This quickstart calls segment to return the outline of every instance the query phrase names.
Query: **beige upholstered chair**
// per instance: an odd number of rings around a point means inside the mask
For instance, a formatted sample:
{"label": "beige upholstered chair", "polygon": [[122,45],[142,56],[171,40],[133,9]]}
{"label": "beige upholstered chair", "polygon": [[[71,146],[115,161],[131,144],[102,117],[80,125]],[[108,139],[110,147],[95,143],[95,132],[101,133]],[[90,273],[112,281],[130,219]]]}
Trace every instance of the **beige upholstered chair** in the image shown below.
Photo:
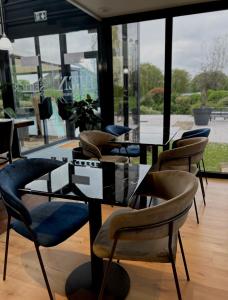
{"label": "beige upholstered chair", "polygon": [[[158,162],[154,169],[155,171],[168,170],[180,170],[187,171],[199,176],[200,183],[204,202],[204,205],[206,205],[205,197],[205,193],[203,184],[202,177],[199,165],[201,160],[202,160],[204,151],[208,142],[208,138],[204,137],[197,137],[195,138],[184,139],[177,141],[176,148],[170,150],[164,151],[159,155]],[[197,223],[199,223],[198,213],[195,198],[194,199],[194,204],[196,213]]]}
{"label": "beige upholstered chair", "polygon": [[110,142],[116,137],[111,134],[104,132],[96,130],[92,130],[88,131],[85,131],[81,132],[80,137],[80,144],[82,148],[83,154],[84,155],[90,159],[97,159],[102,161],[119,162],[126,162],[128,161],[127,157],[110,155],[106,155],[102,154],[102,150],[103,150],[108,147],[112,147],[111,143]]}
{"label": "beige upholstered chair", "polygon": [[180,235],[179,229],[184,223],[196,192],[198,185],[198,181],[194,175],[183,171],[163,171],[161,172],[152,172],[148,175],[147,180],[140,188],[153,196],[161,198],[163,201],[158,205],[139,210],[128,207],[129,208],[120,209],[112,214],[102,226],[95,240],[93,248],[95,255],[102,258],[108,258],[109,262],[106,268],[99,297],[101,300],[103,294],[110,265],[113,259],[154,262],[171,263],[178,295],[178,299],[181,299],[181,295],[175,264],[177,244],[177,239],[179,239],[180,246],[186,274],[188,280],[190,280]]}

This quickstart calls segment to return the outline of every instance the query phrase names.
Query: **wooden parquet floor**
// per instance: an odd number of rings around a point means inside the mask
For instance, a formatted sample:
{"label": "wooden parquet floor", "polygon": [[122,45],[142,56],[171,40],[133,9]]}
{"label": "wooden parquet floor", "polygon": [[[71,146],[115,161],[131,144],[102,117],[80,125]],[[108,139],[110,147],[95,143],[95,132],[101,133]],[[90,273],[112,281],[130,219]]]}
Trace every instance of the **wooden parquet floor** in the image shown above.
{"label": "wooden parquet floor", "polygon": [[[177,256],[177,267],[183,299],[188,300],[228,300],[228,181],[211,179],[206,189],[207,207],[203,206],[201,193],[197,192],[197,201],[199,209],[200,225],[196,223],[194,210],[191,211],[187,221],[181,231],[191,278],[190,282],[186,281],[180,253]],[[7,280],[4,282],[0,280],[0,300],[45,300],[49,299],[32,243],[19,236],[12,231],[10,243]],[[89,244],[88,225],[87,225],[69,239],[60,245],[49,249],[41,249],[51,286],[57,300],[65,300],[64,285],[68,274],[78,265],[89,260]],[[177,300],[177,298],[170,264],[163,264],[132,262],[121,262],[128,272],[131,279],[131,290],[126,300]],[[0,235],[0,265],[3,266],[3,257],[5,242],[5,232]],[[104,220],[115,208],[103,206],[103,213]],[[2,272],[0,268],[0,277]]]}

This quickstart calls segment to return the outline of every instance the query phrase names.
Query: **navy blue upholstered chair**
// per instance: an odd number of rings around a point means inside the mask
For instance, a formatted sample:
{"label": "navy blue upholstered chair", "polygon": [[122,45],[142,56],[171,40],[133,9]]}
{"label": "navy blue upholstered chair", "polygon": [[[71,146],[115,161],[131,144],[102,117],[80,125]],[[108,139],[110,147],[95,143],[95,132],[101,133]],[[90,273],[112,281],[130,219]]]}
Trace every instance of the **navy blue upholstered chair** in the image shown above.
{"label": "navy blue upholstered chair", "polygon": [[[112,155],[118,155],[130,157],[136,157],[140,156],[140,149],[139,145],[130,145],[128,146],[116,148],[111,149],[109,153]],[[107,125],[104,130],[104,131],[116,136],[119,136],[123,134],[127,133],[132,129],[126,126],[116,125]]]}
{"label": "navy blue upholstered chair", "polygon": [[37,254],[48,292],[51,300],[54,299],[53,297],[39,249],[40,246],[47,247],[51,247],[57,245],[65,240],[72,235],[84,225],[88,220],[88,210],[87,205],[80,203],[59,201],[54,202],[54,201],[41,204],[29,211],[22,201],[18,189],[23,187],[32,180],[37,178],[56,168],[63,163],[55,160],[34,158],[32,159],[19,160],[14,163],[7,166],[0,171],[0,192],[8,214],[8,220],[6,236],[5,256],[3,278],[4,281],[6,277],[8,250],[10,230],[11,228],[21,235],[30,240],[34,243]]}
{"label": "navy blue upholstered chair", "polygon": [[[207,137],[208,139],[211,129],[209,128],[200,128],[198,129],[190,130],[183,133],[181,139],[185,139],[197,137]],[[202,164],[204,172],[206,175],[206,170],[204,161],[202,158]],[[178,140],[177,140],[173,142],[172,148],[176,148],[176,144]],[[206,182],[207,183],[208,183],[207,176],[205,175]],[[200,167],[199,170],[201,171]]]}

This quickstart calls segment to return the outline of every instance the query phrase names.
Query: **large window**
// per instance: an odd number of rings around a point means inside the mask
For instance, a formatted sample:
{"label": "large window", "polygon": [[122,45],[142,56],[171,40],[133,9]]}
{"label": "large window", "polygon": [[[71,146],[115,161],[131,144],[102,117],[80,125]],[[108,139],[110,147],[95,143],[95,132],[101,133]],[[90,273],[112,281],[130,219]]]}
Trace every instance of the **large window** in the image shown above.
{"label": "large window", "polygon": [[34,38],[27,38],[15,40],[13,44],[14,54],[12,58],[13,66],[13,76],[15,88],[16,104],[16,114],[18,118],[28,118],[34,120],[35,125],[19,129],[18,130],[22,150],[28,150],[43,145],[44,143],[43,135],[44,133],[41,122],[39,116],[38,103],[40,102],[39,85],[39,80],[37,72],[37,65],[35,62],[35,57],[36,55]]}
{"label": "large window", "polygon": [[71,73],[71,78],[73,98],[76,101],[84,99],[89,96],[93,99],[98,99],[97,73],[97,31],[86,31],[72,32],[66,34],[67,48],[67,59],[70,65]]}
{"label": "large window", "polygon": [[141,127],[154,126],[162,127],[163,123],[164,93],[164,64],[165,42],[165,19],[155,20],[140,23],[140,93],[141,97],[140,101],[141,121]]}
{"label": "large window", "polygon": [[147,131],[147,125],[152,126],[162,126],[163,122],[164,82],[164,61],[165,39],[165,20],[157,20],[137,23],[118,25],[112,27],[113,63],[114,95],[115,121],[118,123],[127,124],[130,126],[138,125],[141,119],[140,125],[141,131]]}
{"label": "large window", "polygon": [[227,133],[228,127],[228,45],[228,11],[213,12],[179,17],[174,18],[173,39],[173,58],[172,81],[172,99],[171,108],[172,112],[171,121],[171,126],[178,126],[180,129],[180,136],[184,131],[204,127],[209,127],[211,131],[209,138],[210,142],[206,150],[206,162],[207,170],[212,171],[226,171],[228,163],[228,137]]}
{"label": "large window", "polygon": [[53,113],[50,119],[47,119],[47,131],[49,139],[49,142],[55,141],[62,138],[66,136],[65,123],[58,114],[58,110],[56,101],[58,98],[63,96],[63,92],[61,86],[62,79],[61,70],[60,50],[59,39],[59,35],[48,35],[39,37],[40,50],[42,70],[42,76],[43,96],[51,98]]}

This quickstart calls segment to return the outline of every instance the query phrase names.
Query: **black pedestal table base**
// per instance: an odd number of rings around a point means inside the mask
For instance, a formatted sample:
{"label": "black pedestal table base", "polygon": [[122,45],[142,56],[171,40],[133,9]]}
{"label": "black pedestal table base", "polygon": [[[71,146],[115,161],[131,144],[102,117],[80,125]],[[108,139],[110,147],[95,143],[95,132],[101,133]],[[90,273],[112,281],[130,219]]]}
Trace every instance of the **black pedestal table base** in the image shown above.
{"label": "black pedestal table base", "polygon": [[[90,300],[97,300],[99,292],[94,289],[92,285],[91,270],[91,266],[90,261],[80,266],[71,273],[68,278],[66,282],[65,289],[68,300],[74,300],[78,299],[83,300],[83,299]],[[120,265],[116,263],[112,263],[109,273],[104,295],[103,300],[120,300],[125,299],[128,293],[130,286],[130,279],[125,269]]]}

